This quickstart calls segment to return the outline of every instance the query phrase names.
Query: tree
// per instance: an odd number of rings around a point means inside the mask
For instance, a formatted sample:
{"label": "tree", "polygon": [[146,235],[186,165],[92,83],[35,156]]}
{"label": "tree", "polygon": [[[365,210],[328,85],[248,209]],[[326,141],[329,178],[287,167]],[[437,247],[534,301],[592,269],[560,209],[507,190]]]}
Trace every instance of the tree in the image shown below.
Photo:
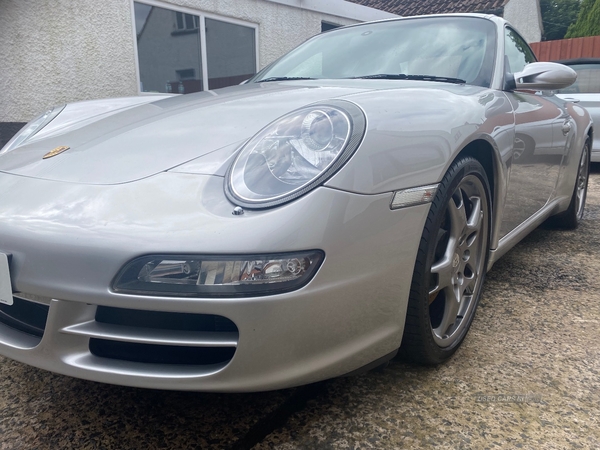
{"label": "tree", "polygon": [[600,0],[582,0],[581,7],[578,16],[577,21],[570,26],[565,36],[567,38],[593,36],[600,35]]}
{"label": "tree", "polygon": [[563,39],[570,25],[574,23],[577,19],[580,8],[580,0],[540,0],[540,6],[544,31],[543,40],[554,40]]}

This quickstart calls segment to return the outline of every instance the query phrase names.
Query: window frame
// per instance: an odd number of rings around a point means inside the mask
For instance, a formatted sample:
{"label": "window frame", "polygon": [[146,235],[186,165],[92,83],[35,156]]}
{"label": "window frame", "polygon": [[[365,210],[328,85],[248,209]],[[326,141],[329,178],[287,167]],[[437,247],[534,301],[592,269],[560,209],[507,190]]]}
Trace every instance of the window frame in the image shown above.
{"label": "window frame", "polygon": [[514,27],[507,23],[501,28],[502,36],[502,86],[503,86],[502,90],[515,90],[513,89],[508,89],[508,76],[514,74],[514,72],[508,72],[505,59],[507,53],[506,48],[506,34],[507,30],[509,30],[517,35],[525,44],[533,56],[534,60],[533,62],[538,62],[537,56],[528,43],[523,37]]}
{"label": "window frame", "polygon": [[131,18],[134,47],[134,53],[137,91],[138,95],[157,95],[154,93],[141,91],[141,79],[139,63],[138,48],[135,18],[135,8],[134,3],[138,3],[165,9],[175,12],[194,15],[199,17],[200,50],[202,70],[202,91],[208,91],[209,87],[207,58],[206,35],[206,26],[205,19],[208,18],[227,23],[248,27],[254,29],[255,45],[255,72],[258,73],[260,65],[259,44],[259,24],[223,16],[187,7],[172,4],[157,0],[130,0]]}

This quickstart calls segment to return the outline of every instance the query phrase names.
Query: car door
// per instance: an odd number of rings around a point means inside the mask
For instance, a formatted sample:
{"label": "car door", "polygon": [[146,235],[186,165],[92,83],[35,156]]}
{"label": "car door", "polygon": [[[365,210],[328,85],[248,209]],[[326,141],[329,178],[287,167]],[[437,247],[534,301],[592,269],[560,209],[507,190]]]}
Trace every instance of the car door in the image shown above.
{"label": "car door", "polygon": [[[572,101],[576,102],[578,106],[585,108],[591,116],[593,121],[597,128],[600,123],[600,58],[595,59],[579,59],[572,61],[558,61],[569,66],[577,72],[578,77],[576,82],[572,85],[566,88],[559,90],[557,96],[567,101]],[[591,158],[591,162],[600,162],[600,133],[596,132],[592,143]]]}
{"label": "car door", "polygon": [[[514,112],[515,132],[512,157],[508,161],[509,173],[504,212],[500,233],[501,238],[544,207],[553,194],[558,178],[564,152],[565,139],[553,137],[559,129],[562,137],[563,124],[570,119],[565,109],[559,106],[560,102],[551,92],[537,92],[521,90],[505,92]],[[505,73],[518,73],[529,63],[536,61],[534,54],[524,40],[508,26],[505,30]]]}

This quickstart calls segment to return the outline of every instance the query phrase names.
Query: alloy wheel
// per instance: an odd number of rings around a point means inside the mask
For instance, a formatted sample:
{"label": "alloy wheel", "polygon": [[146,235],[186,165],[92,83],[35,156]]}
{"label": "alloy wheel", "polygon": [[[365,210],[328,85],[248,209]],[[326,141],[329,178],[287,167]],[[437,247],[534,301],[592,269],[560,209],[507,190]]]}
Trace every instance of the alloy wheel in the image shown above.
{"label": "alloy wheel", "polygon": [[584,145],[579,167],[578,174],[576,190],[576,211],[577,219],[580,220],[583,216],[585,201],[587,190],[588,179],[589,171],[589,159],[588,154],[589,148],[587,143]]}
{"label": "alloy wheel", "polygon": [[430,270],[431,276],[429,292],[429,310],[432,334],[435,342],[441,347],[449,347],[462,337],[462,331],[470,322],[471,317],[474,313],[485,269],[486,253],[488,234],[488,205],[487,192],[479,178],[473,175],[469,175],[462,179],[448,201],[443,221],[438,231],[433,263]]}

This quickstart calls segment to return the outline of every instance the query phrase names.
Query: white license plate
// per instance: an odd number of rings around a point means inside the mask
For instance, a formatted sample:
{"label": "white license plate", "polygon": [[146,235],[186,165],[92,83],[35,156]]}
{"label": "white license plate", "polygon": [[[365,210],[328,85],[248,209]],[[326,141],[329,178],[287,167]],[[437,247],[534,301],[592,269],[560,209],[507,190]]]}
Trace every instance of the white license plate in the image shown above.
{"label": "white license plate", "polygon": [[0,253],[0,303],[9,305],[13,305],[13,299],[11,283],[9,267],[8,261],[8,257],[6,254]]}

